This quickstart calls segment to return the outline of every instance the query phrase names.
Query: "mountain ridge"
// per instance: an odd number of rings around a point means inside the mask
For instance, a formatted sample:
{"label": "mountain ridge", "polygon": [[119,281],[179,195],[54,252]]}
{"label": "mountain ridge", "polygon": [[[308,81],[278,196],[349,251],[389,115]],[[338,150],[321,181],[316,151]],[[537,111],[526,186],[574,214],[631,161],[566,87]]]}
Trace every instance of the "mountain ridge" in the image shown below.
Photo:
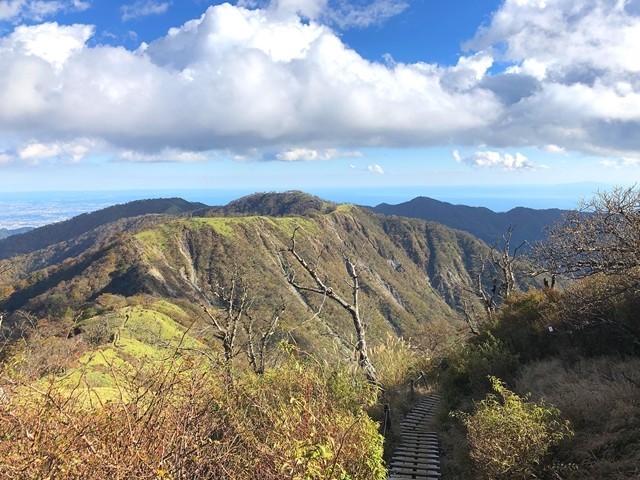
{"label": "mountain ridge", "polygon": [[[22,271],[6,288],[0,308],[11,311],[24,310],[40,315],[59,315],[66,311],[92,311],[94,302],[104,294],[130,297],[145,295],[190,304],[192,311],[198,311],[198,299],[215,284],[228,285],[230,272],[240,269],[252,285],[253,295],[264,308],[284,297],[290,305],[284,323],[295,332],[296,341],[311,348],[316,342],[329,349],[324,332],[338,332],[340,337],[348,338],[349,328],[340,319],[344,312],[310,295],[294,293],[283,272],[283,262],[294,230],[303,255],[315,260],[334,288],[348,298],[343,256],[347,254],[357,259],[362,277],[362,300],[369,314],[369,323],[373,338],[380,339],[389,335],[418,337],[437,324],[441,330],[462,328],[462,320],[455,308],[457,284],[472,285],[469,269],[478,268],[478,259],[486,254],[487,247],[468,233],[451,229],[440,224],[413,219],[384,217],[357,206],[330,203],[299,191],[247,198],[227,208],[227,215],[217,207],[191,211],[188,216],[151,214],[119,219],[69,240],[4,261],[3,265],[22,265]],[[295,326],[306,317],[313,318],[313,328]],[[262,205],[262,212],[277,213],[281,216],[257,215],[253,205]]]}
{"label": "mountain ridge", "polygon": [[524,242],[535,243],[545,238],[544,229],[561,219],[567,211],[559,209],[534,209],[526,207],[516,207],[505,212],[495,212],[485,207],[475,207],[464,205],[456,205],[427,197],[421,196],[409,201],[393,205],[384,203],[371,207],[372,211],[386,215],[395,215],[426,220],[441,223],[455,229],[466,231],[481,239],[489,245],[493,245],[500,241],[509,228],[514,227],[510,245],[515,247]]}

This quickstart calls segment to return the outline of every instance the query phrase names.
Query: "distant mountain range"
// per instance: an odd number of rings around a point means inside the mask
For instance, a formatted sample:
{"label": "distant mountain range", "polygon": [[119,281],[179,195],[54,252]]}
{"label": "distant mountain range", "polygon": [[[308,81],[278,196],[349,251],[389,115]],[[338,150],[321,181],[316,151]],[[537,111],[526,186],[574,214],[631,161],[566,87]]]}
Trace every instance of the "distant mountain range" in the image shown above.
{"label": "distant mountain range", "polygon": [[[210,206],[177,198],[141,200],[114,206],[77,216],[72,219],[38,228],[28,227],[14,229],[0,228],[0,259],[37,250],[59,242],[71,239],[113,221],[148,214],[177,214],[196,211],[206,211],[217,214],[242,214],[259,211],[261,215],[275,216],[285,214],[298,214],[297,210],[324,209],[331,203],[301,192],[287,192],[286,200],[271,193],[259,193],[238,199],[224,206]],[[490,245],[495,244],[510,227],[514,227],[512,241],[514,246],[526,241],[532,244],[544,239],[546,228],[560,219],[567,210],[557,209],[535,209],[518,207],[505,212],[495,212],[487,208],[453,204],[426,197],[417,197],[409,201],[398,204],[383,203],[369,208],[376,213],[414,218],[440,223],[449,227],[468,232]]]}
{"label": "distant mountain range", "polygon": [[28,232],[28,231],[33,230],[33,227],[24,227],[15,229],[0,228],[0,239],[2,239],[10,236]]}
{"label": "distant mountain range", "polygon": [[394,215],[421,219],[440,223],[449,227],[468,232],[484,241],[491,246],[501,239],[509,227],[513,227],[511,245],[515,247],[526,241],[532,244],[545,239],[545,229],[562,218],[567,211],[558,209],[549,209],[539,210],[522,207],[518,207],[505,212],[495,212],[487,208],[456,205],[426,197],[417,197],[410,201],[394,205],[383,203],[371,208],[374,212],[386,215]]}
{"label": "distant mountain range", "polygon": [[30,253],[63,242],[79,237],[97,228],[118,220],[151,214],[166,214],[173,215],[191,211],[205,207],[205,204],[189,202],[178,198],[170,198],[166,199],[154,199],[134,201],[105,208],[94,212],[82,214],[67,220],[28,230],[23,233],[18,232],[0,241],[0,259],[6,259],[16,255]]}

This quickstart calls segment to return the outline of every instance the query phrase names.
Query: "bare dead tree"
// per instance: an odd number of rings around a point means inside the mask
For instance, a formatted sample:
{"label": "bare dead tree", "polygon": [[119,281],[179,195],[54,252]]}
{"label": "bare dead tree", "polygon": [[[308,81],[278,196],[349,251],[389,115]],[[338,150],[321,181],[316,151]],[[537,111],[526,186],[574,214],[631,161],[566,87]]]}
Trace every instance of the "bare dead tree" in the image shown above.
{"label": "bare dead tree", "polygon": [[598,328],[603,335],[616,335],[618,339],[630,340],[637,347],[640,343],[640,335],[635,324],[629,321],[624,314],[625,305],[635,308],[640,290],[640,188],[636,185],[627,188],[617,187],[608,192],[598,192],[591,200],[583,200],[577,209],[568,213],[548,230],[547,241],[536,246],[534,253],[537,260],[548,273],[562,275],[583,280],[568,288],[562,300],[564,321],[574,329],[587,328]]}
{"label": "bare dead tree", "polygon": [[476,294],[481,299],[485,314],[488,320],[492,320],[496,310],[498,293],[497,284],[497,279],[493,278],[491,289],[487,289],[483,281],[484,271],[486,267],[486,263],[483,262],[480,271],[475,276],[475,283],[474,285]]}
{"label": "bare dead tree", "polygon": [[255,331],[258,320],[253,313],[248,310],[245,314],[247,319],[243,324],[243,328],[247,336],[246,352],[249,362],[255,373],[262,374],[265,372],[266,362],[266,353],[269,342],[275,333],[282,315],[286,309],[286,302],[281,298],[281,303],[273,312],[269,320],[263,323],[259,331]]}
{"label": "bare dead tree", "polygon": [[476,268],[469,272],[471,282],[466,282],[456,277],[450,272],[447,278],[442,280],[452,284],[455,294],[456,306],[462,314],[470,332],[475,335],[479,333],[478,327],[481,323],[492,320],[498,306],[499,296],[495,267],[489,260],[489,255],[479,255]]}
{"label": "bare dead tree", "polygon": [[[520,268],[521,250],[528,244],[524,241],[512,251],[511,242],[514,226],[510,226],[500,240],[495,243],[486,254],[481,254],[473,269],[469,273],[471,282],[466,282],[460,279],[454,279],[451,273],[447,279],[452,282],[456,296],[457,308],[462,314],[471,334],[477,334],[479,325],[486,321],[492,321],[500,303],[512,295],[517,288],[517,269]],[[481,312],[478,310],[481,305]]]}
{"label": "bare dead tree", "polygon": [[297,280],[295,269],[285,262],[283,266],[288,283],[300,292],[310,292],[318,294],[331,300],[345,310],[351,318],[356,336],[355,350],[359,366],[363,370],[368,381],[375,385],[379,385],[375,368],[371,362],[368,353],[365,325],[360,315],[359,308],[359,298],[360,282],[357,270],[357,263],[345,256],[345,267],[350,278],[351,296],[351,302],[347,301],[323,280],[318,273],[317,269],[322,253],[320,253],[313,264],[309,263],[299,252],[296,247],[296,233],[300,227],[296,227],[291,237],[291,244],[287,250],[312,280],[312,285],[303,285]]}
{"label": "bare dead tree", "polygon": [[516,289],[516,285],[515,265],[520,251],[527,243],[523,242],[519,245],[511,252],[511,242],[513,233],[515,226],[510,225],[500,241],[493,245],[491,252],[492,261],[498,271],[500,272],[502,281],[501,292],[504,299],[508,299]]}
{"label": "bare dead tree", "polygon": [[200,304],[209,321],[209,325],[213,328],[213,336],[221,341],[225,359],[229,367],[233,358],[237,355],[236,340],[241,322],[252,304],[252,300],[249,296],[249,290],[237,267],[233,273],[228,286],[226,287],[217,282],[211,287],[211,293],[221,306],[217,307],[206,295],[202,296],[208,302]]}
{"label": "bare dead tree", "polygon": [[469,332],[474,335],[480,335],[477,326],[477,316],[474,308],[465,298],[461,298],[459,302],[460,304],[460,309],[463,315],[465,322],[469,328]]}
{"label": "bare dead tree", "polygon": [[640,266],[640,188],[636,185],[626,188],[618,187],[609,192],[600,192],[590,200],[581,202],[579,208],[567,214],[564,218],[549,229],[546,243],[537,246],[536,253],[538,260],[546,265],[547,271],[579,278],[599,273],[610,275],[630,274]]}
{"label": "bare dead tree", "polygon": [[268,346],[270,341],[277,330],[281,316],[286,309],[286,302],[281,298],[281,303],[274,308],[270,316],[263,316],[263,312],[256,312],[252,309],[256,303],[251,295],[252,287],[237,266],[226,286],[216,281],[211,287],[211,299],[206,295],[202,295],[201,307],[207,316],[208,322],[208,328],[213,328],[213,336],[222,343],[224,357],[229,369],[233,360],[240,352],[244,351],[254,372],[262,375],[266,367]]}

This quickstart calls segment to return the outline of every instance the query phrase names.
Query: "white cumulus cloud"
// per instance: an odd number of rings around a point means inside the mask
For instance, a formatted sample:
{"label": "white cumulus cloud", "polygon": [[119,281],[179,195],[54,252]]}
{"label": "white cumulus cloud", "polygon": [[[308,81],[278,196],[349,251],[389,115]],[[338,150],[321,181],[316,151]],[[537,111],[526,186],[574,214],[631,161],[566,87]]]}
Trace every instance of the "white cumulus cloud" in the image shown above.
{"label": "white cumulus cloud", "polygon": [[627,157],[628,158],[614,159],[605,159],[600,162],[600,164],[606,167],[610,168],[614,168],[618,169],[623,168],[640,166],[640,157],[631,158]]}
{"label": "white cumulus cloud", "polygon": [[82,139],[71,142],[63,142],[41,143],[37,142],[25,144],[17,153],[17,157],[23,162],[31,164],[37,164],[44,160],[57,159],[66,161],[77,162],[81,161],[84,157],[96,147],[95,142],[87,139]]}
{"label": "white cumulus cloud", "polygon": [[[421,145],[436,143],[455,134],[464,138],[485,127],[499,114],[499,104],[493,94],[481,88],[458,94],[440,84],[443,68],[425,64],[398,64],[392,67],[368,61],[346,46],[332,30],[317,23],[301,22],[296,15],[284,17],[269,10],[251,10],[226,4],[210,7],[203,16],[174,29],[164,37],[133,52],[115,46],[88,47],[86,41],[93,28],[85,26],[61,26],[54,23],[18,28],[0,42],[0,120],[7,130],[44,143],[53,139],[98,138],[118,149],[154,154],[168,147],[182,151],[232,150],[255,148],[286,150],[302,143],[317,151],[346,146]],[[37,49],[37,45],[50,45],[46,50]]]}
{"label": "white cumulus cloud", "polygon": [[409,8],[409,3],[403,0],[374,0],[351,2],[340,0],[241,0],[236,3],[242,7],[254,9],[259,8],[269,9],[276,12],[280,15],[288,15],[297,14],[304,18],[313,20],[342,29],[361,28],[380,24],[392,17],[397,15]]}
{"label": "white cumulus cloud", "polygon": [[543,147],[544,150],[550,153],[559,154],[564,154],[566,153],[566,149],[560,146],[552,144]]}
{"label": "white cumulus cloud", "polygon": [[518,152],[514,154],[502,153],[495,151],[476,151],[471,155],[463,158],[458,151],[454,150],[453,155],[456,161],[464,163],[473,166],[485,168],[501,168],[508,171],[519,170],[529,170],[537,167],[526,156]]}
{"label": "white cumulus cloud", "polygon": [[[487,152],[470,157],[472,164],[519,170],[533,166],[525,157],[497,152],[524,147],[560,152],[578,151],[607,158],[637,158],[640,154],[640,1],[505,0],[486,25],[479,30],[455,65],[369,61],[347,46],[333,28],[340,22],[330,17],[338,12],[352,26],[373,24],[410,7],[408,2],[381,0],[353,3],[330,0],[245,0],[237,5],[226,3],[209,7],[202,16],[170,30],[166,35],[133,51],[120,47],[88,44],[95,28],[85,25],[21,25],[0,38],[0,142],[9,151],[18,151],[30,144],[70,143],[88,138],[133,161],[170,157],[182,162],[180,152],[211,158],[212,152],[224,151],[243,159],[326,160],[332,150],[347,151],[370,147],[412,147],[457,144],[467,146],[486,145]],[[31,15],[52,15],[35,0],[0,0],[0,18],[17,21]],[[139,12],[160,13],[171,4],[167,1],[149,0],[128,4]],[[87,8],[87,1],[48,1],[51,10]]]}
{"label": "white cumulus cloud", "polygon": [[[0,41],[0,52],[18,57],[16,60],[23,56],[25,61],[30,57],[38,57],[59,70],[72,54],[83,49],[87,40],[93,35],[94,28],[86,25],[61,26],[56,23],[44,23],[33,26],[17,26],[13,33]],[[0,61],[0,65],[4,63]]]}
{"label": "white cumulus cloud", "polygon": [[638,1],[585,0],[578,2],[571,0],[537,1],[529,0],[506,0],[494,15],[488,26],[482,28],[466,46],[472,50],[491,53],[500,61],[512,64],[502,73],[486,78],[483,83],[505,101],[505,110],[500,122],[484,135],[485,143],[500,147],[518,145],[554,145],[564,149],[599,155],[629,156],[640,151],[640,56],[637,51],[640,40],[640,5]]}
{"label": "white cumulus cloud", "polygon": [[166,148],[156,153],[146,153],[133,150],[127,150],[119,152],[114,160],[124,162],[149,163],[164,163],[168,162],[187,163],[202,162],[210,159],[214,154],[210,152],[204,152],[184,151],[172,148]]}
{"label": "white cumulus cloud", "polygon": [[[263,5],[270,5],[273,9],[285,14],[299,14],[305,18],[316,19],[327,9],[328,4],[328,0],[274,0]],[[259,6],[258,2],[254,2],[253,7]]]}

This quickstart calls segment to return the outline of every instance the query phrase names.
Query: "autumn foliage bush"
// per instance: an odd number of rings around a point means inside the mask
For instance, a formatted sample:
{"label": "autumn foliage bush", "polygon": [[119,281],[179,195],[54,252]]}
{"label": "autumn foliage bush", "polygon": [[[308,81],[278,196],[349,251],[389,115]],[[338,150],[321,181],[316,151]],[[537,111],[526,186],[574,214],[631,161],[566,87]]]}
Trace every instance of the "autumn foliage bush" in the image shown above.
{"label": "autumn foliage bush", "polygon": [[499,379],[491,377],[491,383],[496,394],[490,394],[477,404],[473,414],[458,413],[469,432],[467,436],[470,448],[470,454],[475,463],[478,474],[483,478],[492,479],[516,479],[539,478],[538,475],[551,466],[544,462],[552,447],[573,434],[568,422],[560,420],[560,410],[542,402],[536,403],[530,402],[507,389]]}
{"label": "autumn foliage bush", "polygon": [[85,479],[282,479],[382,479],[386,475],[382,462],[382,440],[375,423],[364,413],[376,396],[366,381],[344,368],[297,360],[291,352],[282,364],[263,375],[244,373],[230,377],[223,365],[213,365],[196,355],[188,356],[176,354],[161,364],[134,372],[119,372],[115,367],[110,370],[119,394],[109,400],[99,400],[81,380],[71,388],[53,376],[48,382],[26,383],[5,371],[2,377],[3,394],[0,400],[0,478],[13,479],[42,478]]}

